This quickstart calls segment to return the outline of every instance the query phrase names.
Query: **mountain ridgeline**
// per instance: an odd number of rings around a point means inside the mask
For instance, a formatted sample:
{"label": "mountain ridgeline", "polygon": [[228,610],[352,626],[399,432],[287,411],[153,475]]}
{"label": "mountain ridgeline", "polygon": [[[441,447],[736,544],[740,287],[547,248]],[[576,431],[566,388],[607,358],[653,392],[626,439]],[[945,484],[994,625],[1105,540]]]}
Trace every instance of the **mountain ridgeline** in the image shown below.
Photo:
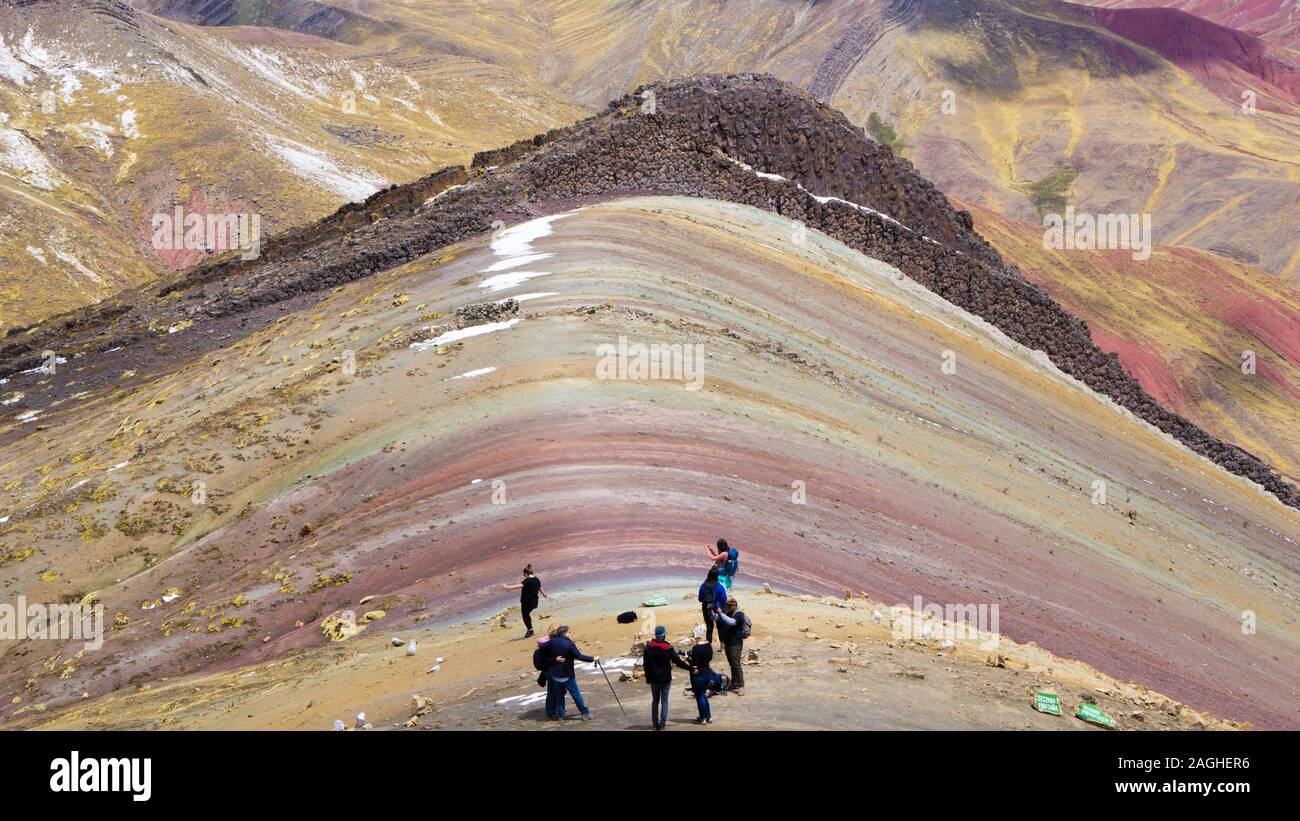
{"label": "mountain ridgeline", "polygon": [[[446,168],[410,185],[390,188],[313,225],[265,241],[261,260],[218,260],[29,329],[11,331],[0,352],[0,377],[34,367],[45,349],[69,356],[147,342],[157,327],[238,317],[242,329],[274,320],[266,308],[395,267],[430,252],[492,230],[494,221],[509,224],[594,201],[633,194],[673,194],[736,202],[781,214],[894,266],[931,291],[981,317],[1027,347],[1042,351],[1062,370],[1229,471],[1259,484],[1289,506],[1300,507],[1298,490],[1257,457],[1216,438],[1158,404],[1120,364],[1093,344],[1087,325],[1021,276],[973,229],[970,214],[958,210],[910,165],[806,92],[766,75],[703,76],[648,86],[614,101],[599,115],[475,157],[470,169]],[[210,333],[190,345],[221,345]]]}

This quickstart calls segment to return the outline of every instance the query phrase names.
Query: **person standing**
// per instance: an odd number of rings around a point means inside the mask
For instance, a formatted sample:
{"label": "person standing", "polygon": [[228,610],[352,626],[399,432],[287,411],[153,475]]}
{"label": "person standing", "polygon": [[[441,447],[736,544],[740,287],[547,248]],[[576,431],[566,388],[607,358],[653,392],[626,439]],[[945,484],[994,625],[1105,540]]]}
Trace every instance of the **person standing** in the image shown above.
{"label": "person standing", "polygon": [[711,643],[706,637],[704,625],[695,627],[694,635],[696,640],[688,654],[688,659],[691,669],[691,685],[697,702],[698,716],[695,722],[699,724],[711,724],[712,720],[709,699],[710,691],[717,690],[720,685],[720,676],[711,670],[713,652]]}
{"label": "person standing", "polygon": [[643,655],[643,667],[646,679],[651,689],[652,700],[651,709],[652,723],[656,731],[665,730],[668,716],[668,701],[672,677],[672,667],[675,665],[689,672],[692,668],[666,639],[667,633],[666,627],[660,625],[655,628],[653,640],[646,643]]}
{"label": "person standing", "polygon": [[539,602],[538,595],[549,598],[542,586],[540,579],[534,573],[530,563],[523,570],[523,579],[520,583],[510,584],[502,584],[503,589],[521,589],[520,604],[522,619],[526,628],[525,638],[534,637],[534,631],[530,614],[538,607]]}
{"label": "person standing", "polygon": [[749,630],[749,621],[743,612],[738,609],[737,599],[728,597],[725,610],[717,610],[719,636],[731,671],[730,691],[743,696],[744,676],[742,664],[743,656],[743,642]]}
{"label": "person standing", "polygon": [[698,599],[701,604],[707,641],[712,644],[715,618],[715,612],[726,604],[727,594],[726,590],[719,581],[719,573],[717,567],[709,569],[706,580],[699,588]]}
{"label": "person standing", "polygon": [[580,713],[583,720],[590,720],[593,716],[584,701],[576,680],[575,660],[590,663],[599,663],[599,658],[582,654],[573,640],[568,637],[569,627],[564,624],[555,629],[555,634],[547,645],[551,663],[547,670],[548,680],[548,694],[554,694],[555,719],[563,719],[565,715],[565,699],[566,693],[571,696]]}

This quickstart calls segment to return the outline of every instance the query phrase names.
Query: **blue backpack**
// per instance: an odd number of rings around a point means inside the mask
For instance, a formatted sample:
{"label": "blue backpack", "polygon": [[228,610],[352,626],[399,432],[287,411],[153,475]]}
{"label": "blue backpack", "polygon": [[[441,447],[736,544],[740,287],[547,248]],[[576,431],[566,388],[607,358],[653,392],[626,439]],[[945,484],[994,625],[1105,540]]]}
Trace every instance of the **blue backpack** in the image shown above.
{"label": "blue backpack", "polygon": [[729,577],[734,577],[738,570],[738,559],[739,551],[734,548],[729,548],[727,554],[728,557],[724,563],[722,569],[722,573]]}

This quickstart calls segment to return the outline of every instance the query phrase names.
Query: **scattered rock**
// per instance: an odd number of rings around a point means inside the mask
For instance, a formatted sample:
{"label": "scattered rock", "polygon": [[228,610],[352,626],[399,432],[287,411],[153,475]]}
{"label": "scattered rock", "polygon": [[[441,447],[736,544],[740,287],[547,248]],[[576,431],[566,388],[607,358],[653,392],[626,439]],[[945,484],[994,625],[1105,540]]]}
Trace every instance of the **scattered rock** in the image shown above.
{"label": "scattered rock", "polygon": [[434,704],[432,700],[420,694],[414,694],[412,698],[411,717],[416,718],[428,714],[434,710]]}

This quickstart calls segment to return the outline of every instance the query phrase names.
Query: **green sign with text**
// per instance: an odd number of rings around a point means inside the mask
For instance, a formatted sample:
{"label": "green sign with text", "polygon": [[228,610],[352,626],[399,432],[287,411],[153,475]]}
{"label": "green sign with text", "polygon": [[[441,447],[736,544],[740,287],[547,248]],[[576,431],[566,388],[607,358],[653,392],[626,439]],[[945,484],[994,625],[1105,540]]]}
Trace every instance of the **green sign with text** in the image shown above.
{"label": "green sign with text", "polygon": [[1061,710],[1059,697],[1052,693],[1040,692],[1035,694],[1034,707],[1037,711],[1058,716],[1062,715]]}
{"label": "green sign with text", "polygon": [[1088,722],[1109,728],[1113,728],[1115,724],[1114,720],[1096,706],[1096,705],[1088,703],[1081,703],[1078,708],[1076,713],[1076,717]]}

